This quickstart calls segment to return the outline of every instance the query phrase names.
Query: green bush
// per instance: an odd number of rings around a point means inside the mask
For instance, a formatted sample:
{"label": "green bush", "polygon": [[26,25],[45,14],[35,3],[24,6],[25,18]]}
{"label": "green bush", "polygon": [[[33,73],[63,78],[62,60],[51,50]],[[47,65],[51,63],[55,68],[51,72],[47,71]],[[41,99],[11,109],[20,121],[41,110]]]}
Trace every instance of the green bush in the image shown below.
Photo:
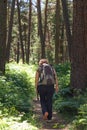
{"label": "green bush", "polygon": [[8,88],[8,84],[6,80],[6,77],[4,76],[0,76],[0,102],[3,103],[5,102],[7,94]]}
{"label": "green bush", "polygon": [[63,112],[65,113],[66,112],[73,112],[71,113],[76,112],[78,106],[76,101],[74,100],[73,99],[72,89],[71,91],[70,87],[70,63],[63,63],[65,64],[60,64],[56,66],[55,67],[55,68],[57,72],[58,78],[59,90],[58,94],[54,94],[54,99],[53,97],[54,105],[54,109],[55,107],[56,111],[64,113]]}
{"label": "green bush", "polygon": [[79,106],[84,103],[85,99],[84,101],[83,95],[79,94],[77,96],[73,96],[73,91],[70,87],[70,64],[68,63],[63,63],[65,64],[60,64],[56,66],[55,66],[58,76],[59,88],[59,92],[56,94],[54,94],[54,98],[53,99],[54,103],[54,107],[56,110],[56,111],[69,114],[71,113],[71,115],[73,115],[77,114]]}
{"label": "green bush", "polygon": [[15,67],[14,65],[14,68],[11,68],[11,66],[8,66],[8,69],[7,69],[5,77],[1,77],[0,80],[0,101],[5,107],[9,109],[9,107],[15,107],[17,110],[22,111],[28,112],[29,110],[30,108],[31,110],[31,102],[34,95],[34,88],[33,84],[31,80],[32,76],[32,73],[28,75],[25,70],[22,69],[21,71],[16,68],[16,67],[21,68],[18,66]]}
{"label": "green bush", "polygon": [[76,130],[87,130],[87,104],[82,104],[84,105],[81,105],[79,109],[78,114],[76,117],[77,118],[73,121],[72,126],[73,124],[72,128]]}
{"label": "green bush", "polygon": [[78,108],[78,113],[75,118],[75,120],[73,120],[72,125],[72,129],[79,130],[87,130],[87,90],[81,94],[77,97],[75,98],[77,98],[80,105]]}
{"label": "green bush", "polygon": [[[0,120],[0,130],[7,130],[14,129],[13,127],[15,126],[15,130],[16,129],[21,130],[22,126],[27,130],[29,129],[38,130],[36,129],[38,128],[33,126],[37,125],[34,114],[32,112],[32,107],[33,109],[32,102],[32,101],[35,95],[34,80],[35,72],[34,74],[36,67],[33,65],[24,65],[13,63],[15,64],[8,64],[6,67],[6,71],[5,76],[1,76],[0,79]],[[15,125],[16,124],[16,127]]]}
{"label": "green bush", "polygon": [[63,64],[59,64],[54,66],[57,72],[57,73],[60,77],[64,75],[66,75],[70,73],[70,64],[71,63],[67,62]]}
{"label": "green bush", "polygon": [[58,113],[59,112],[60,112],[73,115],[74,114],[76,114],[79,106],[80,105],[77,99],[73,97],[72,92],[70,88],[71,87],[67,87],[67,88],[62,89],[57,93],[59,94],[54,94],[53,100],[54,102],[54,107]]}
{"label": "green bush", "polygon": [[70,63],[63,63],[65,64],[60,64],[55,66],[56,71],[58,76],[58,80],[59,86],[60,89],[65,88],[70,85]]}

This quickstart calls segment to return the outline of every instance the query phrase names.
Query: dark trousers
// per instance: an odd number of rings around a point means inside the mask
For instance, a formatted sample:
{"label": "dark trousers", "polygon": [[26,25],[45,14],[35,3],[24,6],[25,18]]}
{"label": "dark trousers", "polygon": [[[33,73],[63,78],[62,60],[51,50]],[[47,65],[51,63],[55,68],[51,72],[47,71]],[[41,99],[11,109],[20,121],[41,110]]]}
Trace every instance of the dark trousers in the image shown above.
{"label": "dark trousers", "polygon": [[48,119],[49,121],[52,117],[52,99],[54,91],[54,85],[48,86],[47,86],[42,85],[38,86],[38,91],[40,96],[40,100],[43,116],[45,112],[48,112]]}

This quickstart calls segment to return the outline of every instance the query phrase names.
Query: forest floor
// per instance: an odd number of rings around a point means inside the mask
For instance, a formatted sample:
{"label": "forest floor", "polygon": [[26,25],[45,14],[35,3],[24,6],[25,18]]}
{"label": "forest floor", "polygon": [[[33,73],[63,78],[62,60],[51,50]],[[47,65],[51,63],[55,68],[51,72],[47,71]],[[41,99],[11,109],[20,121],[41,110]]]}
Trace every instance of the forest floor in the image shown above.
{"label": "forest floor", "polygon": [[63,119],[60,114],[57,114],[54,110],[53,113],[52,121],[50,122],[45,121],[47,120],[43,120],[42,113],[41,109],[40,102],[39,100],[34,99],[33,103],[34,101],[34,110],[37,121],[38,119],[38,124],[40,128],[39,130],[69,130],[69,126],[66,120]]}

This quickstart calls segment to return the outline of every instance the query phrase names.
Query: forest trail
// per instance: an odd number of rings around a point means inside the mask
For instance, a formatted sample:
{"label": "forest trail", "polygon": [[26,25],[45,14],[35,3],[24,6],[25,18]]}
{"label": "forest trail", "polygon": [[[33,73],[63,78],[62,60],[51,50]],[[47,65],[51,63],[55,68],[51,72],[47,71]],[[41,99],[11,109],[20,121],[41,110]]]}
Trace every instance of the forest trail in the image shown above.
{"label": "forest trail", "polygon": [[39,130],[69,130],[68,126],[66,122],[66,121],[63,120],[60,115],[53,111],[53,117],[51,122],[48,122],[44,120],[43,121],[41,109],[40,102],[39,100],[34,99],[33,104],[34,102],[34,109],[35,115],[39,123],[38,126],[39,124],[40,128]]}

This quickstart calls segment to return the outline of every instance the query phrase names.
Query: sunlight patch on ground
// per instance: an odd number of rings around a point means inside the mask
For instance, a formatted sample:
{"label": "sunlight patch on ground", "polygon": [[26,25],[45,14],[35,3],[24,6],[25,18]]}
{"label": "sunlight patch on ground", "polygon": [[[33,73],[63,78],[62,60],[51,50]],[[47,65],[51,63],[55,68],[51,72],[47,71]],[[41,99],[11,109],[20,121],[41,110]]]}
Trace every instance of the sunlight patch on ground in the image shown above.
{"label": "sunlight patch on ground", "polygon": [[28,123],[26,122],[28,121],[24,121],[21,123],[15,122],[9,127],[13,130],[39,130],[37,128]]}
{"label": "sunlight patch on ground", "polygon": [[0,120],[0,130],[38,130],[38,128],[34,126],[33,126],[29,123],[27,121],[19,122],[15,121],[15,119],[12,119],[12,120],[9,118],[2,118],[4,119]]}

